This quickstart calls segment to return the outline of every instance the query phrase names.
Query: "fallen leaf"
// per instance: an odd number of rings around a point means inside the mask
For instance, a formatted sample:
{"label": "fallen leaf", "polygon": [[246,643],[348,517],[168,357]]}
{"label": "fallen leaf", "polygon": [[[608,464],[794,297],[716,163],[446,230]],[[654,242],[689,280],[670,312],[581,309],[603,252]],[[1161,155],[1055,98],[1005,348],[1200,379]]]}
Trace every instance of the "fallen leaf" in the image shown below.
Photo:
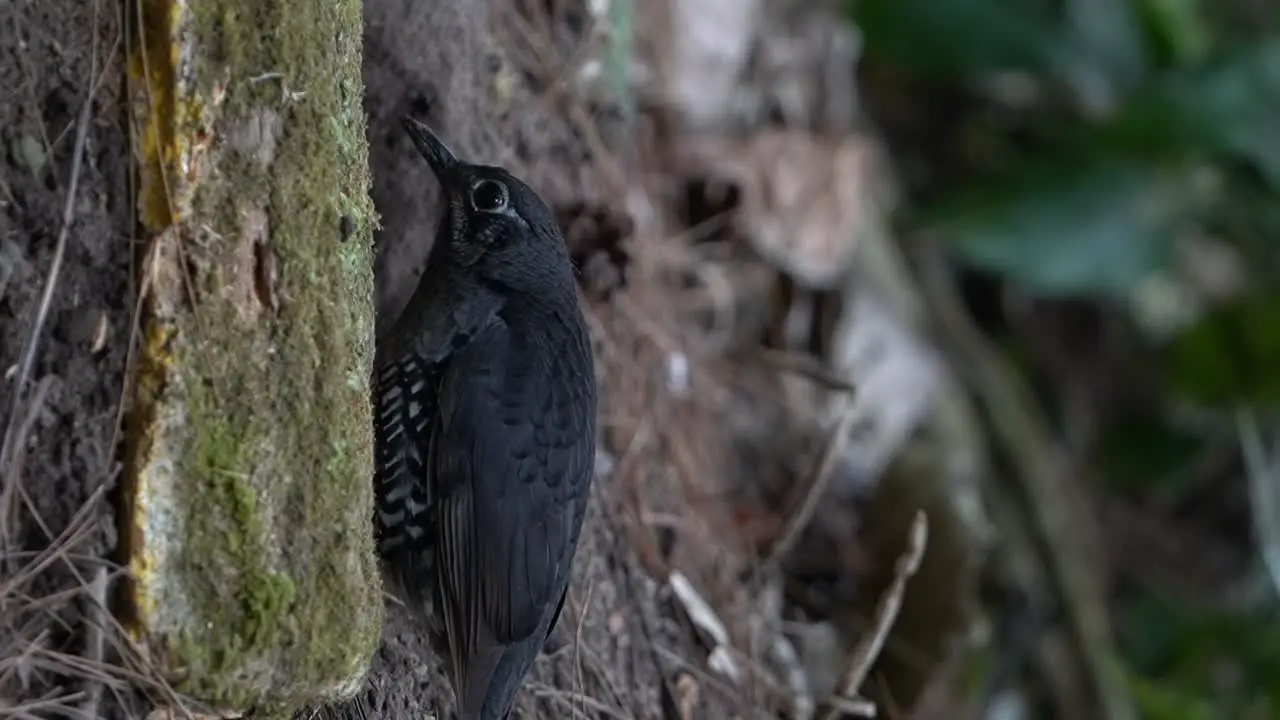
{"label": "fallen leaf", "polygon": [[869,139],[857,135],[829,138],[802,131],[769,130],[741,139],[705,139],[696,146],[690,158],[737,185],[742,202],[734,217],[735,227],[766,260],[810,289],[829,289],[836,286],[849,269],[860,237],[879,224],[881,209],[876,187],[878,163],[874,146]]}

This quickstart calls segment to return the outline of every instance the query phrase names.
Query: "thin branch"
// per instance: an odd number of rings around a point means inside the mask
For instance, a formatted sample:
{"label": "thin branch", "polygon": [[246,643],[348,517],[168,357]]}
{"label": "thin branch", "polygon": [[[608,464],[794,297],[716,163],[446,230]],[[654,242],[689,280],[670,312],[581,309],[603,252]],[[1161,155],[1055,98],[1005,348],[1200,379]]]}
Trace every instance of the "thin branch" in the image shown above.
{"label": "thin branch", "polygon": [[[918,571],[927,545],[928,525],[926,515],[921,511],[916,514],[908,534],[907,547],[896,563],[894,579],[877,606],[873,627],[859,642],[855,648],[838,697],[825,716],[825,720],[835,720],[841,711],[868,717],[875,717],[875,708],[857,697],[875,661],[879,656],[900,611],[908,580]],[[853,708],[861,708],[862,712],[856,712]]]}
{"label": "thin branch", "polygon": [[[86,637],[83,657],[88,663],[95,664],[101,663],[104,653],[104,636],[106,609],[108,573],[105,567],[99,567],[91,584],[85,621],[85,631]],[[103,683],[90,678],[80,710],[85,717],[98,717],[103,688]]]}
{"label": "thin branch", "polygon": [[780,538],[773,546],[764,564],[764,568],[777,568],[794,547],[804,529],[808,526],[834,474],[838,462],[844,455],[856,418],[852,399],[844,398],[845,408],[839,422],[829,438],[825,451],[812,480],[807,494],[801,506],[789,520]]}

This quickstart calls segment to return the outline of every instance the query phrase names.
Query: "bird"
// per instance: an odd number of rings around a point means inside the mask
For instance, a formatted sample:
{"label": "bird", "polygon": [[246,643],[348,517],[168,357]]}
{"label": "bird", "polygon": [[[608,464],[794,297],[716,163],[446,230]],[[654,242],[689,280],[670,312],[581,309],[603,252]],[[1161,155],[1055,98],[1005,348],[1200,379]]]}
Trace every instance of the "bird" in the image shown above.
{"label": "bird", "polygon": [[503,720],[511,716],[520,688],[562,613],[594,476],[598,391],[590,334],[578,298],[575,269],[552,211],[531,187],[502,167],[461,161],[428,126],[407,115],[400,122],[439,183],[444,210],[421,277],[403,311],[376,345],[373,376],[375,525],[378,550],[388,577],[422,618],[446,665],[460,720]]}

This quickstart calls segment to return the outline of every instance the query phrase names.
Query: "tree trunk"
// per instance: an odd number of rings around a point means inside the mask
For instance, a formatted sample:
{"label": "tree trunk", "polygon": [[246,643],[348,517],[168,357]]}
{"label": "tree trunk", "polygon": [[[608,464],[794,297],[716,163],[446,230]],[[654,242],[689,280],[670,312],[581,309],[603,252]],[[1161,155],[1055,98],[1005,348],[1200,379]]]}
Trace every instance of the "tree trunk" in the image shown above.
{"label": "tree trunk", "polygon": [[368,382],[373,342],[371,232],[374,225],[361,99],[361,3],[352,0],[129,0],[129,65],[140,222],[147,238],[142,265],[143,313],[125,488],[124,546],[132,580],[129,595],[134,632],[179,691],[224,712],[260,707],[281,709],[348,696],[360,685],[377,644],[383,616],[380,581],[372,544],[372,446]]}

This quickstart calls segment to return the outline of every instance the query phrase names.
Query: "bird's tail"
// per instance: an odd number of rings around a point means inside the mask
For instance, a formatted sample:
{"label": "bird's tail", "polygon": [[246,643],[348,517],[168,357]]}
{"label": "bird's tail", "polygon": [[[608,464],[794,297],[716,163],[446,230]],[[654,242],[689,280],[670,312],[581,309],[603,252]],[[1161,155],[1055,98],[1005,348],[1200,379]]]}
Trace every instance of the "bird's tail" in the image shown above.
{"label": "bird's tail", "polygon": [[490,637],[489,642],[480,642],[466,666],[460,669],[460,675],[455,681],[457,700],[458,720],[489,720],[489,716],[484,713],[487,703],[490,699],[490,686],[502,656],[502,647],[493,642]]}
{"label": "bird's tail", "polygon": [[499,644],[488,632],[482,632],[475,649],[456,681],[459,720],[504,720],[509,717],[518,694],[541,649],[543,634],[536,632],[528,638],[510,645]]}

